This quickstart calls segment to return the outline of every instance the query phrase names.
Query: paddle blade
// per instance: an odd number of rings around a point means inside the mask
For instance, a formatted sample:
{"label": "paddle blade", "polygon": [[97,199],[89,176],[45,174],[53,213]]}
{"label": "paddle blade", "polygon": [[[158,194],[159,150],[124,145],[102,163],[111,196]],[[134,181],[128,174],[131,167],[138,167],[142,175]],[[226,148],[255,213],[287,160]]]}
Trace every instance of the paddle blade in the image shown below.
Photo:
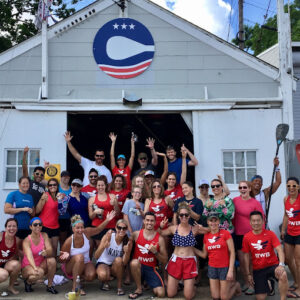
{"label": "paddle blade", "polygon": [[279,124],[276,129],[276,136],[277,144],[280,145],[285,139],[289,130],[289,125],[287,124],[281,123],[283,124]]}

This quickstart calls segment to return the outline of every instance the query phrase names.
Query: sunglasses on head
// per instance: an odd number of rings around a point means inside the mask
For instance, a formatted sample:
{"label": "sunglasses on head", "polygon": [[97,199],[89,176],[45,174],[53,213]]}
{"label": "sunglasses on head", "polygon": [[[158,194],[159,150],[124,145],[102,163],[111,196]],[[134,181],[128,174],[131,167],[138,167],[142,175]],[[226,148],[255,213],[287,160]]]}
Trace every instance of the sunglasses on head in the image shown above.
{"label": "sunglasses on head", "polygon": [[290,187],[295,188],[298,186],[296,185],[287,185],[287,188],[292,188]]}
{"label": "sunglasses on head", "polygon": [[95,155],[95,157],[99,157],[102,158],[106,155]]}
{"label": "sunglasses on head", "polygon": [[211,188],[220,188],[221,186],[221,184],[217,184],[215,185],[211,185]]}
{"label": "sunglasses on head", "polygon": [[126,231],[127,229],[127,227],[125,226],[117,226],[117,229],[120,230]]}
{"label": "sunglasses on head", "polygon": [[181,217],[185,217],[188,218],[189,216],[189,214],[187,213],[181,213],[180,212],[179,217],[183,218]]}
{"label": "sunglasses on head", "polygon": [[42,223],[38,222],[40,223],[33,223],[32,226],[35,227],[39,227],[37,226],[42,227]]}
{"label": "sunglasses on head", "polygon": [[80,188],[82,186],[76,183],[75,183],[73,184],[72,185],[72,186]]}
{"label": "sunglasses on head", "polygon": [[48,187],[56,187],[58,185],[56,184],[48,184]]}
{"label": "sunglasses on head", "polygon": [[248,186],[240,186],[237,188],[242,189],[248,189]]}
{"label": "sunglasses on head", "polygon": [[44,173],[35,172],[36,177],[37,176],[39,176],[43,177],[44,175]]}

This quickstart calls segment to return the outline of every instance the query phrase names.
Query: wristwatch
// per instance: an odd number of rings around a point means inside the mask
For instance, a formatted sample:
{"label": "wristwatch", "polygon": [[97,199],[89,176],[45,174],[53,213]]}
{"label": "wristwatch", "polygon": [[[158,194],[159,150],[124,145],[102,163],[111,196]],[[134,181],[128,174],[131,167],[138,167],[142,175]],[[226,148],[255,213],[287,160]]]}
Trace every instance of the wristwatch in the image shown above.
{"label": "wristwatch", "polygon": [[280,266],[281,266],[285,267],[285,263],[284,262],[280,262],[279,265]]}

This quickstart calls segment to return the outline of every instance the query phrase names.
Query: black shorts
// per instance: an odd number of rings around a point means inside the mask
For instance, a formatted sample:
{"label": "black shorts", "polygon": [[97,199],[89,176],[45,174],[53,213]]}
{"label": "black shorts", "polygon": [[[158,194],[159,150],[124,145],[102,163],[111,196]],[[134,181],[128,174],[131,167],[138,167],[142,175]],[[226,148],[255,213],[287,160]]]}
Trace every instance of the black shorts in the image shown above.
{"label": "black shorts", "polygon": [[270,289],[269,290],[268,280],[270,279],[274,279],[277,281],[275,274],[275,269],[276,269],[278,265],[274,265],[266,268],[257,270],[253,270],[253,278],[255,285],[254,284],[255,294],[266,294],[268,293]]}
{"label": "black shorts", "polygon": [[284,238],[284,242],[288,244],[295,245],[300,245],[300,235],[296,236],[293,236],[286,234]]}
{"label": "black shorts", "polygon": [[60,229],[59,227],[60,232],[70,232],[71,230],[71,224],[70,219],[59,219],[59,223]]}
{"label": "black shorts", "polygon": [[238,250],[239,250],[243,249],[242,248],[243,239],[244,235],[238,235],[234,234],[233,237],[234,244],[236,252]]}
{"label": "black shorts", "polygon": [[58,237],[59,235],[59,228],[55,229],[51,229],[46,227],[43,227],[42,230],[42,232],[48,233],[47,234],[49,238],[55,237]]}
{"label": "black shorts", "polygon": [[100,232],[100,233],[90,237],[94,240],[101,240],[106,233],[110,230],[115,231],[115,229],[113,228],[105,228],[105,229]]}
{"label": "black shorts", "polygon": [[17,234],[16,232],[16,237],[17,237],[22,240],[24,240],[27,236],[31,234],[31,230],[27,229],[18,229]]}
{"label": "black shorts", "polygon": [[208,267],[208,271],[207,276],[211,279],[226,280],[227,274],[229,269],[228,267],[218,268],[213,267],[209,266]]}

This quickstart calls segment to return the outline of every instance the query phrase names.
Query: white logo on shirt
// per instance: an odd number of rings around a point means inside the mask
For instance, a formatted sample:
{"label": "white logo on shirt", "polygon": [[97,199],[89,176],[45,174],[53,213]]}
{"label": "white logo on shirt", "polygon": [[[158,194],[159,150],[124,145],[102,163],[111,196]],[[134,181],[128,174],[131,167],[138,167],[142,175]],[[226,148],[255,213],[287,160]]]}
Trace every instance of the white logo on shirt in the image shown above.
{"label": "white logo on shirt", "polygon": [[6,251],[1,250],[2,257],[8,257],[10,252],[10,250],[6,250]]}
{"label": "white logo on shirt", "polygon": [[145,246],[144,247],[138,244],[137,245],[139,249],[142,254],[148,254],[149,252],[148,247],[149,249],[149,244],[145,244]]}

